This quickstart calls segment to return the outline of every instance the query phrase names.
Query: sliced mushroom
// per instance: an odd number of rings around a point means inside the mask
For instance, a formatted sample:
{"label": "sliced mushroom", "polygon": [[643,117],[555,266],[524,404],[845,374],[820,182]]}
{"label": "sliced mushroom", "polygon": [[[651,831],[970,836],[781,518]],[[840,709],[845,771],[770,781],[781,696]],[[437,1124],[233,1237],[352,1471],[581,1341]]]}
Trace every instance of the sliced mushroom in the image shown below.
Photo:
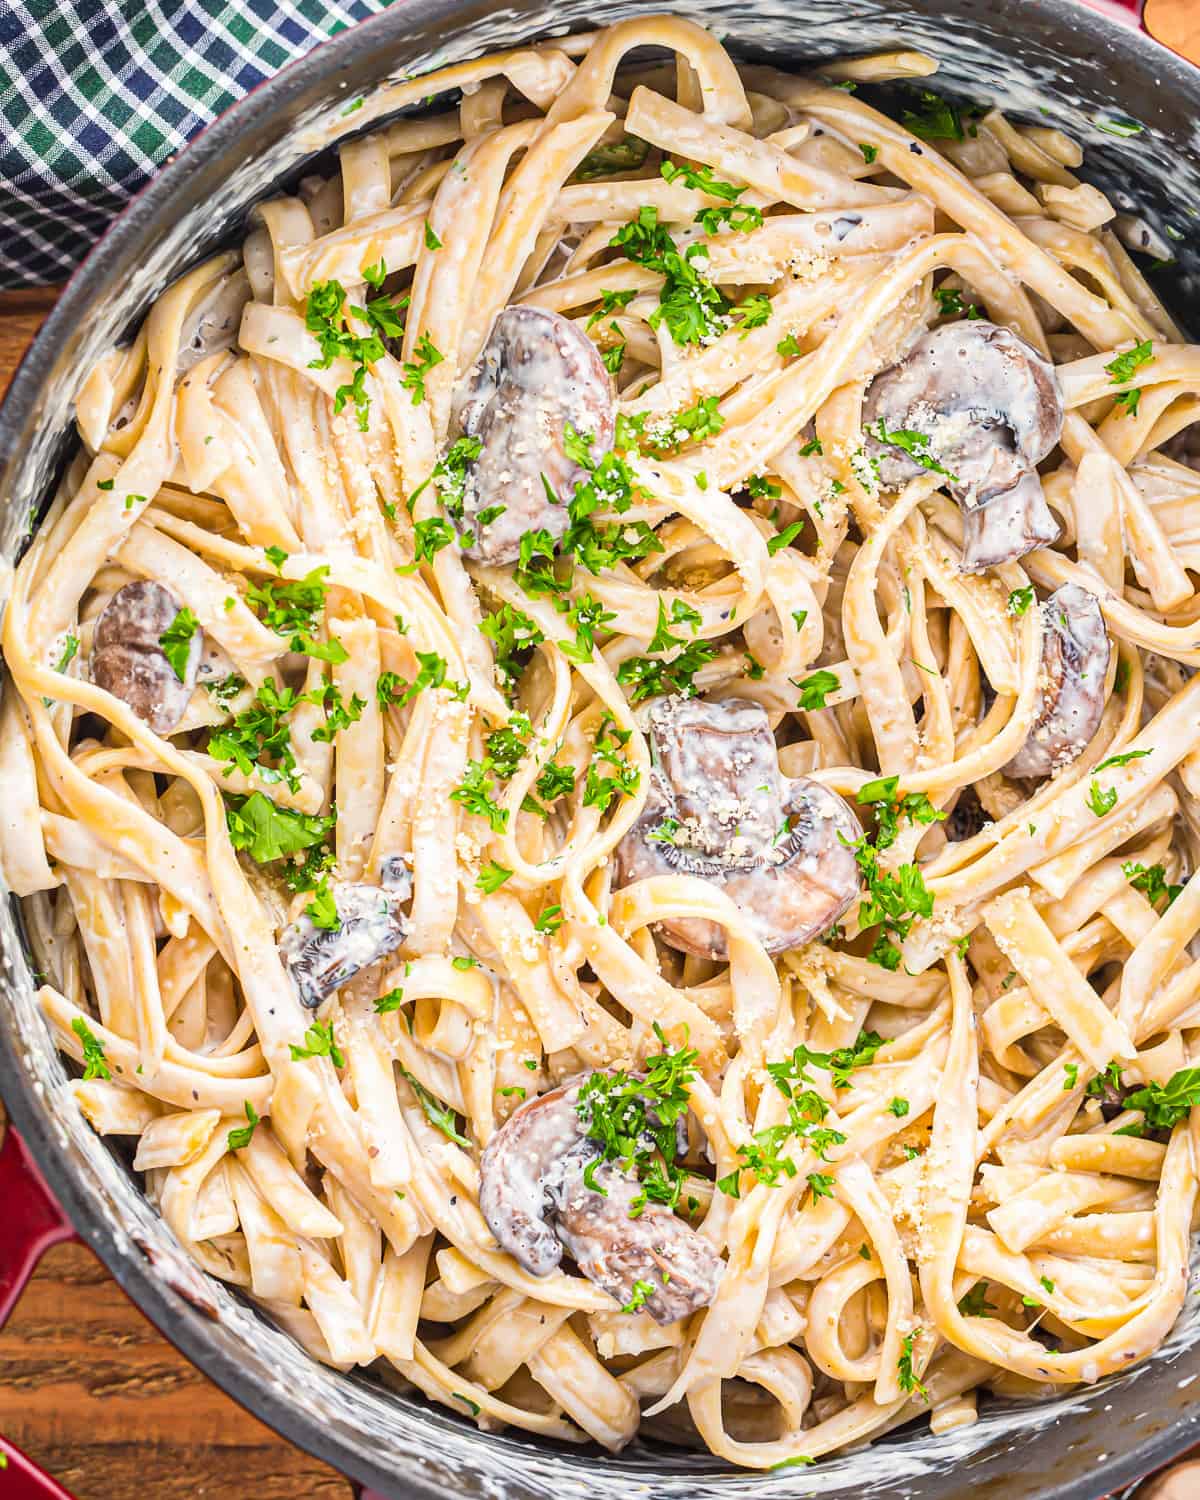
{"label": "sliced mushroom", "polygon": [[[963,566],[968,572],[1013,559],[1056,538],[1060,531],[1046,504],[1035,467],[1058,442],[1063,419],[1063,397],[1052,365],[1009,329],[985,321],[965,319],[940,325],[923,336],[898,363],[875,377],[866,394],[862,419],[870,450],[885,484],[896,486],[918,476],[929,466],[918,459],[934,460],[952,475],[946,482],[965,515]],[[915,453],[879,437],[881,432],[921,433],[925,440]]]}
{"label": "sliced mushroom", "polygon": [[[655,875],[688,874],[717,883],[741,910],[768,953],[800,946],[828,928],[850,905],[860,889],[857,862],[849,847],[863,831],[844,801],[812,779],[783,777],[767,713],[758,703],[737,699],[713,702],[675,697],[659,701],[650,713],[653,764],[646,807],[616,850],[618,886]],[[724,929],[703,919],[683,918],[661,924],[665,940],[684,952],[719,960],[729,956]]]}
{"label": "sliced mushroom", "polygon": [[1035,472],[1029,470],[1010,488],[997,494],[980,506],[963,511],[963,551],[962,564],[964,571],[975,572],[1016,559],[1039,547],[1051,544],[1060,535],[1060,527],[1046,503],[1039,478]]}
{"label": "sliced mushroom", "polygon": [[117,590],[101,614],[95,628],[90,666],[95,685],[123,700],[133,712],[159,734],[169,733],[182,719],[195,685],[203,647],[203,633],[196,627],[188,644],[184,674],[181,680],[163,650],[160,639],[180,614],[180,606],[168,589],[150,580],[137,580]]}
{"label": "sliced mushroom", "polygon": [[[568,504],[585,470],[567,453],[564,440],[567,425],[591,440],[590,453],[597,460],[611,448],[615,427],[615,400],[612,382],[592,341],[572,321],[547,310],[518,305],[502,310],[476,363],[456,393],[453,416],[463,435],[480,439],[482,448],[468,472],[461,524],[475,536],[464,555],[484,563],[502,565],[518,560],[521,538],[527,531],[546,530],[559,540],[568,526]],[[499,509],[499,513],[481,522],[480,515]]]}
{"label": "sliced mushroom", "polygon": [[[649,1202],[633,1217],[629,1208],[641,1189],[637,1180],[612,1163],[599,1163],[600,1149],[586,1134],[577,1106],[582,1079],[521,1105],[489,1142],[480,1162],[480,1207],[500,1246],[534,1276],[548,1276],[560,1263],[565,1248],[582,1272],[625,1306],[632,1302],[638,1281],[653,1288],[642,1305],[657,1323],[670,1324],[711,1303],[724,1265],[714,1247],[663,1204]],[[589,1175],[600,1190],[588,1186],[583,1174],[596,1162]]]}
{"label": "sliced mushroom", "polygon": [[362,969],[395,951],[405,939],[408,926],[400,909],[411,888],[411,879],[393,880],[388,888],[361,883],[335,882],[330,886],[339,919],[337,928],[319,928],[305,911],[284,929],[278,944],[303,1006],[314,1009]]}
{"label": "sliced mushroom", "polygon": [[1094,595],[1075,584],[1064,584],[1043,603],[1042,704],[1026,742],[1004,769],[1010,777],[1044,777],[1070,763],[1081,754],[1096,731],[1104,709],[1104,690],[1110,655],[1110,645],[1100,605]]}

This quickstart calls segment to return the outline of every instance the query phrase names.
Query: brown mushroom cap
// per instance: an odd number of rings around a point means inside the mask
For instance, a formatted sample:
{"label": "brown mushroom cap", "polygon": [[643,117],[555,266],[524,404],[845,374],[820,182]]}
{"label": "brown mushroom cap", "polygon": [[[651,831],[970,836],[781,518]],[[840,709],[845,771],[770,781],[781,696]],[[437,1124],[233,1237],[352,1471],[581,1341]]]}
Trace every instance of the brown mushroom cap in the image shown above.
{"label": "brown mushroom cap", "polygon": [[[770,954],[796,947],[825,931],[849,906],[859,892],[859,868],[849,847],[863,831],[845,801],[813,780],[784,778],[779,769],[777,748],[764,708],[740,698],[714,702],[676,697],[660,700],[650,712],[653,764],[645,809],[616,850],[618,887],[653,875],[689,874],[714,882],[741,908],[752,930]],[[683,918],[662,923],[663,939],[684,952],[717,959],[729,957],[724,929],[703,919]]]}
{"label": "brown mushroom cap", "polygon": [[[594,344],[574,323],[556,313],[519,304],[502,310],[477,361],[456,393],[452,416],[463,434],[481,439],[482,449],[468,472],[461,524],[476,537],[463,554],[482,563],[504,565],[518,560],[521,538],[528,531],[543,529],[560,539],[569,523],[568,504],[585,472],[564,450],[565,425],[592,439],[590,451],[596,460],[611,448],[615,427],[614,385]],[[483,525],[477,524],[480,512],[501,505],[504,512]],[[557,503],[551,503],[546,485],[553,491]]]}
{"label": "brown mushroom cap", "polygon": [[399,907],[411,888],[411,879],[391,879],[387,888],[361,883],[333,882],[331,888],[340,923],[336,929],[319,928],[305,912],[284,929],[278,944],[302,1004],[313,1010],[359,971],[393,952],[404,941],[408,926]]}
{"label": "brown mushroom cap", "polygon": [[596,1191],[584,1181],[584,1171],[600,1157],[599,1147],[586,1136],[577,1108],[582,1079],[521,1105],[489,1142],[480,1161],[480,1207],[500,1246],[533,1275],[546,1276],[560,1264],[565,1247],[583,1273],[625,1306],[632,1300],[637,1281],[653,1286],[643,1305],[659,1324],[669,1324],[712,1302],[724,1266],[714,1247],[664,1205],[649,1201],[634,1218],[629,1208],[641,1190],[636,1180],[613,1163],[598,1164],[590,1175],[603,1191]]}
{"label": "brown mushroom cap", "polygon": [[1048,545],[1057,539],[1061,528],[1046,503],[1039,478],[1035,472],[1029,470],[1010,488],[1000,492],[981,505],[963,512],[962,570],[968,572],[977,572],[1018,558],[1039,547]]}
{"label": "brown mushroom cap", "polygon": [[964,568],[974,570],[1013,559],[1056,538],[1060,531],[1044,500],[1035,467],[1058,442],[1063,419],[1062,395],[1053,366],[1009,329],[985,321],[966,319],[941,325],[923,336],[897,364],[878,375],[865,393],[863,416],[870,456],[877,461],[882,482],[894,487],[920,475],[925,467],[903,448],[878,440],[878,423],[890,431],[920,432],[928,442],[921,455],[936,461],[953,476],[946,483],[965,513]]}
{"label": "brown mushroom cap", "polygon": [[1004,769],[1012,777],[1044,777],[1068,764],[1080,755],[1097,730],[1104,708],[1104,690],[1111,649],[1100,605],[1094,595],[1076,584],[1063,584],[1042,605],[1044,635],[1041,666],[1043,680],[1041,707],[1025,743]]}
{"label": "brown mushroom cap", "polygon": [[180,606],[168,589],[150,580],[137,580],[117,590],[101,614],[95,628],[90,663],[92,677],[97,686],[123,700],[133,712],[159,734],[169,733],[182,719],[195,686],[203,645],[203,634],[198,627],[190,639],[184,677],[181,681],[160,645],[160,638],[180,614]]}

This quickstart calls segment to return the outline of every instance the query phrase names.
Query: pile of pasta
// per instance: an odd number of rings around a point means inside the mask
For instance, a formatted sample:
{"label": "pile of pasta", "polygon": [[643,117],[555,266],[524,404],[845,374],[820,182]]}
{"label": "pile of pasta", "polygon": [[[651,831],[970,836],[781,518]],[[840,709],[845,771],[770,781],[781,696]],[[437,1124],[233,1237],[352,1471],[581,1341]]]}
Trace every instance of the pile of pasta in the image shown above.
{"label": "pile of pasta", "polygon": [[[200,1267],[249,1293],[315,1357],[342,1369],[368,1365],[479,1423],[618,1448],[642,1430],[752,1468],[806,1463],[927,1414],[935,1434],[974,1421],[981,1392],[1047,1395],[1125,1368],[1160,1345],[1184,1303],[1197,1182],[1194,1058],[1200,1021],[1200,821],[1200,474],[1172,456],[1200,412],[1200,363],[1122,246],[1131,228],[1076,172],[1081,152],[1061,131],[949,106],[928,89],[933,59],[905,51],[824,65],[819,76],[737,64],[708,32],[680,17],[648,17],[475,60],[349,100],[302,143],[337,146],[338,169],[258,207],[243,246],[191,269],[158,297],[134,341],[102,358],[78,392],[79,450],[17,569],[3,624],[0,853],[44,980],[38,999],[61,1050],[82,1067],[55,1103],[134,1146],[147,1193]],[[762,705],[784,768],[843,796],[875,838],[869,782],[930,809],[878,842],[877,871],[918,870],[927,908],[889,926],[896,961],[882,963],[859,899],[826,937],[771,958],[727,895],[686,872],[613,888],[613,852],[644,806],[650,769],[642,686]],[[593,1070],[636,1070],[663,1048],[695,1052],[686,1077],[693,1140],[678,1210],[726,1261],[713,1304],[665,1327],[571,1269],[534,1277],[498,1248],[478,1207],[479,1154],[520,1102]],[[615,379],[632,490],[593,569],[528,548],[517,566],[473,563],[443,530],[454,479],[452,404],[499,311],[514,303],[563,314],[595,341]],[[937,471],[886,491],[864,461],[863,390],[933,323],[983,312],[1056,365],[1067,416],[1041,477],[1060,540],[983,573],[960,570],[962,516]],[[161,582],[188,612],[220,669],[163,735],[92,679],[95,621],[116,591],[137,579]],[[1044,596],[1070,582],[1097,599],[1113,647],[1099,728],[1079,757],[1038,784],[1003,775],[1039,712]],[[398,857],[413,881],[404,945],[308,1011],[276,946],[282,922],[336,879],[377,883]],[[782,1132],[784,1166],[756,1174],[750,1148],[788,1116],[769,1067],[801,1049],[835,1143],[821,1153]],[[672,234],[699,331],[668,300],[672,273],[625,252],[635,223]],[[689,957],[662,941],[659,923],[687,917],[718,924],[729,959]],[[905,126],[865,103],[857,87],[886,81],[911,91]],[[1133,349],[1137,397],[1109,366]]]}

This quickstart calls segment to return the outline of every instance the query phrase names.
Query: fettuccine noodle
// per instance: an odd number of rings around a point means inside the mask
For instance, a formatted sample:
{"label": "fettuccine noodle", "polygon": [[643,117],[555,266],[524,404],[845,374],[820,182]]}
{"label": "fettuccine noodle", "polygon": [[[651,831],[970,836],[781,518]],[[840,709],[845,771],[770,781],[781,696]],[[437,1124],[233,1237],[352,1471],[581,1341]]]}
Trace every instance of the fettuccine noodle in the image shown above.
{"label": "fettuccine noodle", "polygon": [[[1047,1394],[1124,1369],[1163,1342],[1185,1298],[1200,1146],[1200,818],[1200,483],[1185,432],[1200,416],[1200,363],[1122,246],[1115,213],[1063,133],[951,106],[924,86],[935,61],[909,52],[852,60],[807,77],[739,64],[699,25],[656,15],[387,85],[328,121],[341,171],[259,207],[243,247],[190,270],[159,297],[134,341],[103,358],[78,393],[79,450],[17,570],[3,629],[0,864],[22,907],[55,1040],[82,1069],[60,1099],[105,1135],[132,1137],[147,1192],[198,1265],[251,1295],[320,1361],[377,1370],[478,1423],[620,1448],[640,1430],[757,1469],[808,1462],[927,1414],[936,1433],[974,1421],[980,1393]],[[900,81],[885,114],[857,91]]]}

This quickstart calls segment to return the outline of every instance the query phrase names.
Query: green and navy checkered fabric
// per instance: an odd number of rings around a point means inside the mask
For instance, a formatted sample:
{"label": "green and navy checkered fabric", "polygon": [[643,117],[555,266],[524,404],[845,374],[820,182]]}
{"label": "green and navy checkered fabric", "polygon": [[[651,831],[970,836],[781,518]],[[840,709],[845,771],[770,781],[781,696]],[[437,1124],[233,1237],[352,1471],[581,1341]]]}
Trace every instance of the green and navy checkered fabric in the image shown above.
{"label": "green and navy checkered fabric", "polygon": [[0,0],[0,287],[54,284],[65,280],[115,214],[167,158],[247,91],[324,39],[385,7],[389,0]]}

